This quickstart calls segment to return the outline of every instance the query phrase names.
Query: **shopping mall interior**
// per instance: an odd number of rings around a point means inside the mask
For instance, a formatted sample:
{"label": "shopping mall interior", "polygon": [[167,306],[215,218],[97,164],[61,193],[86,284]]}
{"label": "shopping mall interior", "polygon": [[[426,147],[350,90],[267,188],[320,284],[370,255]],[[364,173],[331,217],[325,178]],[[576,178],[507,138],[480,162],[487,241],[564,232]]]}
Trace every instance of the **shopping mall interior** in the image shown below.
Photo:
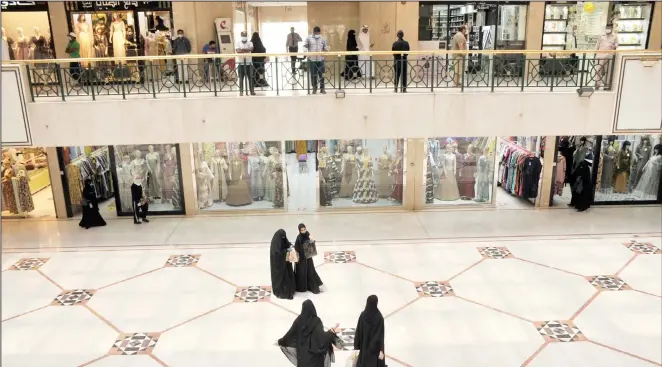
{"label": "shopping mall interior", "polygon": [[[299,2],[147,1],[135,2],[2,2],[3,74],[2,113],[2,364],[11,367],[357,366],[362,367],[641,367],[662,365],[662,41],[662,1],[505,1]],[[329,93],[316,93],[319,80]],[[250,40],[249,56],[240,50]],[[318,45],[323,53],[306,55]],[[310,317],[309,299],[318,318]]]}

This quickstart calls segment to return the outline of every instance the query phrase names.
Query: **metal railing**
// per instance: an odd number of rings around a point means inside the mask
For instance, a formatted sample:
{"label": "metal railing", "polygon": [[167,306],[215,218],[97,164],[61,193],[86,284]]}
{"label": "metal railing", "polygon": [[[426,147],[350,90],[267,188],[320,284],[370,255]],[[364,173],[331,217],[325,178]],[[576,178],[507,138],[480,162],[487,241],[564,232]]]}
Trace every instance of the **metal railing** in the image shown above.
{"label": "metal railing", "polygon": [[[134,98],[163,98],[169,96],[186,97],[197,95],[217,96],[240,93],[250,95],[252,91],[276,95],[287,94],[313,94],[317,92],[340,90],[370,93],[382,91],[414,92],[481,90],[491,92],[498,90],[526,90],[551,91],[587,87],[611,89],[617,52],[593,51],[577,54],[568,51],[546,54],[536,51],[435,51],[431,52],[408,52],[408,59],[395,61],[392,52],[363,52],[279,54],[199,55],[146,57],[40,60],[24,61],[32,101],[60,99],[93,100],[110,96],[123,99]],[[251,56],[253,61],[236,63],[236,57]],[[324,56],[324,61],[311,61],[309,56]]]}

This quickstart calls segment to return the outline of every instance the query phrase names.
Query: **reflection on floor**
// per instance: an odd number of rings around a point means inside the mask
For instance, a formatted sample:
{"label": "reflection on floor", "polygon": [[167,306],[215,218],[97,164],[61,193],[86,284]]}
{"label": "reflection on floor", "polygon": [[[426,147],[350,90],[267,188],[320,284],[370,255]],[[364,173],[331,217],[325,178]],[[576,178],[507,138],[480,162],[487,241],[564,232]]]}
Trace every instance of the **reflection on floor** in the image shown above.
{"label": "reflection on floor", "polygon": [[[5,253],[2,258],[2,328],[3,362],[8,366],[60,367],[65,366],[168,366],[173,367],[260,366],[283,367],[292,366],[273,343],[287,331],[305,299],[312,299],[326,328],[338,322],[343,330],[341,336],[351,350],[357,320],[368,295],[376,293],[386,324],[385,350],[389,367],[467,366],[474,367],[583,367],[588,366],[641,367],[661,364],[662,322],[660,311],[662,304],[662,242],[659,237],[611,236],[607,237],[554,239],[534,237],[524,240],[496,238],[487,242],[444,242],[385,244],[376,242],[321,245],[315,263],[324,284],[324,294],[297,294],[294,300],[281,300],[272,296],[267,245],[226,248],[175,248],[150,250]],[[352,352],[338,349],[336,365],[343,365]]]}

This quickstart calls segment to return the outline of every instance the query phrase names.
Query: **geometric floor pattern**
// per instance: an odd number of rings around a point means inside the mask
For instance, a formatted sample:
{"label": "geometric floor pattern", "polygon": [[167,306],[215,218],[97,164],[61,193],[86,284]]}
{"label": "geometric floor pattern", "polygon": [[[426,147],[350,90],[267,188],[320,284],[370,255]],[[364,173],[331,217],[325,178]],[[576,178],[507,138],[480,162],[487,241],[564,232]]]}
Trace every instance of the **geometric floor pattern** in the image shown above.
{"label": "geometric floor pattern", "polygon": [[344,346],[336,352],[336,365],[343,365],[352,354],[357,320],[369,294],[379,295],[379,307],[386,321],[385,359],[390,367],[420,366],[561,367],[597,366],[639,367],[662,364],[662,298],[660,238],[599,238],[565,239],[534,238],[526,241],[512,239],[455,243],[348,244],[318,245],[320,254],[312,259],[324,283],[322,294],[296,293],[294,300],[277,299],[271,292],[268,246],[175,248],[153,250],[5,253],[2,259],[2,324],[3,366],[142,366],[292,366],[273,343],[288,330],[300,310],[302,301],[311,298],[326,328],[339,323]]}

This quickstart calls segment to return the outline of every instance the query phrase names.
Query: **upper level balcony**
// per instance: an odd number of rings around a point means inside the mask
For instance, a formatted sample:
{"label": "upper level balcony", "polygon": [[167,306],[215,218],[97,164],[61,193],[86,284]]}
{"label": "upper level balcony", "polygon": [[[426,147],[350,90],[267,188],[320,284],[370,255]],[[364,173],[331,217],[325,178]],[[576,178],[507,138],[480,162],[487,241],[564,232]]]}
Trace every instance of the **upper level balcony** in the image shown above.
{"label": "upper level balcony", "polygon": [[[392,52],[345,52],[282,54],[206,55],[88,59],[35,60],[20,64],[34,145],[59,146],[78,144],[96,145],[142,143],[148,134],[151,142],[180,143],[212,140],[273,140],[369,137],[374,138],[414,138],[430,136],[487,136],[516,135],[608,134],[614,132],[614,113],[620,91],[617,87],[624,70],[621,61],[625,53],[607,51],[543,53],[539,51],[408,51],[406,60],[396,61]],[[627,51],[628,56],[661,58],[659,51]],[[236,62],[242,56],[252,60]]]}

